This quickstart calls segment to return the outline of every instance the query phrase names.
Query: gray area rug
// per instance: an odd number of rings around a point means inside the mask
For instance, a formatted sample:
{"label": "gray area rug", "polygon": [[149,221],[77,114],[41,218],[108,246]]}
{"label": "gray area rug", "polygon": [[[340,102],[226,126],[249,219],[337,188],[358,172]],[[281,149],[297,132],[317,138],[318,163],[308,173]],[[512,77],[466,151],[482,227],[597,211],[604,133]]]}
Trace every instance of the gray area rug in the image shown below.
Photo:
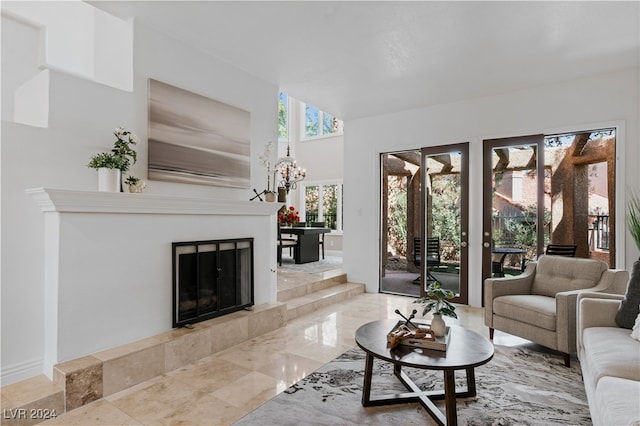
{"label": "gray area rug", "polygon": [[[572,361],[571,368],[565,368],[561,357],[519,348],[496,346],[494,358],[487,364],[476,368],[477,397],[457,400],[458,424],[463,425],[590,425],[591,421],[578,362]],[[411,403],[381,407],[362,407],[361,402],[365,353],[358,348],[354,348],[316,371],[238,421],[236,425],[431,425],[436,423],[419,403]],[[372,389],[372,396],[406,391],[393,375],[392,364],[375,360]],[[442,372],[404,368],[406,372],[422,390],[443,389]],[[457,388],[466,386],[464,371],[456,372]]]}
{"label": "gray area rug", "polygon": [[339,269],[343,267],[342,257],[332,256],[325,256],[325,258],[318,261],[301,264],[295,264],[294,258],[283,255],[282,264],[279,268],[290,271],[313,273],[325,272],[330,270]]}

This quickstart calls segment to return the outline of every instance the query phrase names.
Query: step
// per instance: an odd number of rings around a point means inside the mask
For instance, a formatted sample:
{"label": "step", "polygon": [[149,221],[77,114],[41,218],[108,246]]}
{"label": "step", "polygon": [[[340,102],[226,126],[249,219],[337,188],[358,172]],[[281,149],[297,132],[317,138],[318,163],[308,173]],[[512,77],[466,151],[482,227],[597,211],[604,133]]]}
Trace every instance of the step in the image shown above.
{"label": "step", "polygon": [[337,270],[335,273],[330,272],[317,276],[309,274],[292,274],[283,278],[279,278],[277,297],[277,302],[284,302],[310,294],[339,284],[343,284],[347,282],[347,275]]}
{"label": "step", "polygon": [[327,287],[321,288],[298,297],[292,298],[286,301],[287,309],[287,321],[291,320],[310,313],[325,307],[348,299],[365,292],[365,285],[355,283],[346,282],[342,283],[335,283]]}
{"label": "step", "polygon": [[65,412],[65,408],[64,393],[63,389],[55,384],[44,375],[40,375],[15,383],[1,387],[2,415],[2,419],[0,422],[3,426],[8,425],[32,425],[53,418]]}

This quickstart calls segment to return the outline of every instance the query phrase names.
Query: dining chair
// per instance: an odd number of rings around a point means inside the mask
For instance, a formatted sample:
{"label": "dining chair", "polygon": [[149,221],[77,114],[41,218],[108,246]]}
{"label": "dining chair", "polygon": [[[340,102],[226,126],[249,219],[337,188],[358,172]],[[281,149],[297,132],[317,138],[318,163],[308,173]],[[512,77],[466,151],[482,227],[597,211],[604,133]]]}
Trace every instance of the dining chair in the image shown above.
{"label": "dining chair", "polygon": [[[324,233],[319,234],[319,244],[321,251],[322,259],[326,258],[325,257]],[[324,222],[311,222],[311,227],[320,227],[324,228],[326,226]]]}
{"label": "dining chair", "polygon": [[291,250],[296,248],[298,244],[296,239],[290,238],[282,238],[281,226],[278,222],[277,231],[278,235],[277,246],[278,244],[277,253],[277,257],[278,265],[282,267],[282,250],[285,248],[289,248],[291,253]]}

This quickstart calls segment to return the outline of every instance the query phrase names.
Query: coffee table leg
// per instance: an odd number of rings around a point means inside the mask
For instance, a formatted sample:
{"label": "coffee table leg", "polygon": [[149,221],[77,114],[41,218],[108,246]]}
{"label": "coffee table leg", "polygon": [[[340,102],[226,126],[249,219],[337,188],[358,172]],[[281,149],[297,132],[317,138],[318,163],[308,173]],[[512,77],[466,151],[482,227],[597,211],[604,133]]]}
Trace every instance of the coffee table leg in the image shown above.
{"label": "coffee table leg", "polygon": [[456,396],[455,379],[454,372],[456,371],[447,368],[444,372],[444,377],[445,409],[446,421],[447,426],[456,426],[457,424]]}
{"label": "coffee table leg", "polygon": [[467,368],[466,370],[467,382],[467,395],[465,396],[472,397],[476,396],[475,368]]}
{"label": "coffee table leg", "polygon": [[372,376],[373,360],[373,356],[367,353],[366,357],[365,366],[364,378],[362,398],[362,406],[368,406],[370,401],[370,397]]}

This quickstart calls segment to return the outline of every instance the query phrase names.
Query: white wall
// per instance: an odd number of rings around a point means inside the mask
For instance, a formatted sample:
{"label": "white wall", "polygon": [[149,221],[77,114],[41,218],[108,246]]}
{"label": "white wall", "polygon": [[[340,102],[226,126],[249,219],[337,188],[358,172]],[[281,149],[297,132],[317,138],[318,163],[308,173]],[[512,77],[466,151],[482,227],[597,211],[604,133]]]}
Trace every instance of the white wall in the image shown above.
{"label": "white wall", "polygon": [[[262,151],[265,142],[277,138],[277,87],[171,39],[136,25],[134,35],[134,69],[133,92],[121,90],[56,71],[50,71],[48,128],[37,128],[11,122],[14,113],[5,115],[4,106],[13,103],[6,97],[12,97],[15,89],[38,73],[37,52],[38,29],[18,22],[2,15],[2,143],[1,150],[2,228],[1,373],[3,384],[43,373],[45,273],[43,261],[44,226],[43,214],[25,192],[27,188],[42,187],[61,188],[93,191],[98,188],[96,172],[85,167],[92,154],[111,149],[113,142],[113,129],[121,125],[138,135],[142,142],[136,147],[140,158],[131,173],[146,179],[147,155],[147,78],[153,78],[235,106],[251,112],[252,173],[251,182],[257,188],[263,186],[263,173],[257,157]],[[235,200],[248,200],[253,192],[247,190],[152,181],[148,183],[147,193],[208,197]]]}
{"label": "white wall", "polygon": [[[481,306],[481,260],[479,256],[481,244],[482,185],[480,177],[482,170],[482,139],[564,131],[586,130],[614,124],[622,124],[618,136],[618,224],[624,224],[625,188],[640,189],[639,80],[639,69],[635,69],[489,97],[349,121],[345,125],[345,164],[358,164],[358,167],[345,167],[345,213],[344,260],[345,269],[351,281],[366,283],[368,292],[378,292],[379,208],[379,153],[470,141],[470,177],[470,264],[469,301],[474,306]],[[619,233],[624,237],[618,240],[619,253],[623,254],[618,267],[629,268],[640,255],[627,232]]]}
{"label": "white wall", "polygon": [[133,27],[131,21],[125,21],[81,1],[48,1],[44,2],[22,1],[2,2],[2,14],[27,23],[42,30],[37,35],[39,44],[37,52],[38,65],[44,68],[49,68],[86,78],[128,91],[132,90],[132,43]]}

